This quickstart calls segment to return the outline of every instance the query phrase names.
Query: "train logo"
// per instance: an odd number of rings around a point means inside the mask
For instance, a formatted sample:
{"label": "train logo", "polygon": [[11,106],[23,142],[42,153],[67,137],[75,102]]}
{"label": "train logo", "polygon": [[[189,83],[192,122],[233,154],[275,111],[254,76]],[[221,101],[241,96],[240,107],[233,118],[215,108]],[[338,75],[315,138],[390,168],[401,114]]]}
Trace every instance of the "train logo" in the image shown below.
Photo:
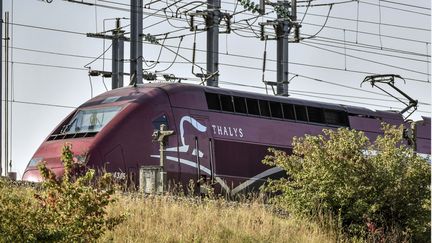
{"label": "train logo", "polygon": [[[195,119],[189,116],[183,116],[180,120],[179,124],[180,130],[180,134],[181,146],[177,147],[169,147],[164,150],[170,152],[188,153],[190,145],[186,144],[185,139],[185,127],[184,129],[185,122],[189,123],[198,131],[203,133],[207,132],[207,127],[202,124]],[[183,164],[196,168],[198,167],[197,163],[189,160],[184,159],[171,156],[166,156],[166,159],[171,161],[178,162],[178,161]],[[200,150],[194,148],[191,154],[194,156],[198,155],[201,159],[205,154]],[[210,169],[204,166],[200,165],[200,170],[209,175],[211,174]],[[160,158],[160,155],[150,155],[150,157],[155,158]]]}
{"label": "train logo", "polygon": [[[193,128],[202,133],[207,133],[207,127],[192,117],[188,116],[183,116],[180,120],[179,124],[180,134],[181,146],[177,147],[170,147],[165,149],[165,151],[170,152],[189,153],[189,145],[187,145],[185,141],[185,127],[184,129],[185,122],[189,123]],[[223,179],[218,176],[215,176],[215,179],[225,191],[232,195],[233,195],[243,190],[252,184],[261,179],[282,171],[282,169],[278,167],[273,167],[245,181],[236,187],[231,189]],[[221,129],[224,131],[229,131],[227,135],[223,133],[219,135],[226,135],[234,137],[243,137],[243,128],[234,128],[223,126],[216,125],[212,125],[214,134],[217,134],[217,129]],[[196,162],[181,158],[170,156],[166,156],[166,159],[172,161],[187,165],[198,169],[198,165]],[[192,151],[192,156],[197,156],[201,158],[205,155],[203,152],[194,148]],[[203,165],[199,165],[201,171],[211,176],[211,170]],[[149,157],[156,158],[160,158],[160,155],[152,155]],[[234,130],[234,133],[230,132]]]}

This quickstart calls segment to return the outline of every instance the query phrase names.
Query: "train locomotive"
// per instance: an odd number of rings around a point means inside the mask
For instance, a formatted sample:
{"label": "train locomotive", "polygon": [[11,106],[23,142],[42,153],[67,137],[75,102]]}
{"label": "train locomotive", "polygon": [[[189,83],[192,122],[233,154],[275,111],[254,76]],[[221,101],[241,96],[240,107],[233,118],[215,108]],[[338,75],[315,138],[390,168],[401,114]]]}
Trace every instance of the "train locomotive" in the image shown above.
{"label": "train locomotive", "polygon": [[85,161],[87,166],[112,172],[115,178],[122,178],[137,185],[140,166],[159,165],[159,144],[153,141],[152,134],[163,124],[175,133],[167,138],[164,167],[168,180],[182,182],[204,179],[212,182],[220,189],[233,195],[247,189],[256,188],[268,178],[281,176],[283,173],[279,167],[270,167],[261,163],[270,146],[290,152],[293,137],[321,134],[324,128],[347,127],[363,131],[373,141],[381,132],[381,122],[398,125],[405,124],[407,128],[412,127],[411,133],[414,139],[411,143],[419,154],[427,156],[431,154],[431,119],[426,117],[410,125],[405,122],[401,114],[391,111],[376,111],[359,107],[316,102],[287,97],[282,97],[197,85],[177,83],[153,83],[126,87],[109,91],[87,101],[66,117],[51,133],[38,148],[25,170],[22,180],[38,182],[42,180],[36,165],[43,161],[58,177],[63,175],[63,167],[60,160],[61,149],[65,143],[70,143],[77,160]]}

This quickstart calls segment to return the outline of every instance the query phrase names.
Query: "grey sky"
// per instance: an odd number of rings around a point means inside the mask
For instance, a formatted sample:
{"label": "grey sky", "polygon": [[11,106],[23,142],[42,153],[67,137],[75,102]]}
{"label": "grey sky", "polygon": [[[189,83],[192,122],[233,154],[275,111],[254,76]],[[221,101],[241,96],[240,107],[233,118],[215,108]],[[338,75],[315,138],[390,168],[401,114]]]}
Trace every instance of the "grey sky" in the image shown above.
{"label": "grey sky", "polygon": [[[295,77],[288,88],[292,97],[361,106],[373,109],[399,109],[403,106],[397,102],[383,101],[376,99],[393,100],[390,98],[309,79],[314,78],[359,89],[365,74],[359,72],[376,73],[395,73],[407,78],[407,83],[399,82],[397,86],[422,103],[431,104],[431,85],[427,82],[430,78],[430,59],[424,55],[430,56],[431,1],[393,1],[363,0],[333,6],[325,28],[317,36],[375,46],[379,49],[361,49],[369,53],[352,50],[360,47],[339,45],[322,38],[307,39],[301,43],[289,44],[290,72],[309,77]],[[103,40],[87,38],[83,35],[45,30],[21,26],[27,25],[72,31],[82,33],[102,31],[104,27],[103,20],[117,17],[129,18],[129,12],[107,8],[82,5],[56,0],[49,4],[39,0],[14,0],[12,13],[12,0],[4,0],[4,9],[11,12],[13,27],[11,57],[13,62],[11,78],[13,82],[12,101],[12,150],[13,170],[21,177],[23,170],[37,148],[51,131],[73,109],[21,103],[20,102],[33,102],[76,107],[91,98],[89,78],[83,66],[93,60],[89,58],[43,53],[38,51],[96,57],[103,53]],[[220,80],[246,85],[261,87],[261,89],[231,85],[221,82],[220,87],[262,92],[261,72],[264,43],[257,38],[242,37],[237,34],[253,36],[251,29],[247,30],[220,36],[220,52],[228,55],[220,54]],[[317,32],[325,22],[329,6],[310,8],[301,28],[301,35],[311,35]],[[159,34],[176,30],[170,23],[176,26],[187,27],[184,17],[181,21],[173,19],[145,29],[144,33]],[[176,63],[164,73],[172,73],[180,77],[192,78],[190,63],[177,56]],[[276,59],[275,41],[268,41],[266,79],[274,81],[276,65],[272,60]],[[183,39],[179,53],[191,61],[192,53],[193,35],[188,35]],[[152,71],[159,71],[167,68],[176,55],[162,48],[160,63]],[[160,46],[144,44],[144,56],[146,60],[156,60],[160,50]],[[130,1],[126,0],[98,1],[97,4],[127,9]],[[93,96],[106,91],[101,78],[92,78]],[[422,116],[430,116],[430,105],[421,104],[412,118],[418,119]],[[205,33],[197,33],[197,49],[205,50]],[[223,0],[222,7],[230,12],[234,10],[236,0]],[[144,28],[164,19],[156,16],[145,18]],[[167,5],[162,0],[144,11],[150,13]],[[180,38],[166,40],[165,44],[175,51]],[[205,54],[197,51],[197,62],[205,68]],[[412,52],[418,55],[379,50],[381,46],[385,48]],[[103,69],[103,60],[98,60],[90,66],[95,69]],[[169,37],[192,33],[187,29],[167,36]],[[253,17],[249,15],[237,14],[234,21]],[[114,21],[107,20],[105,29],[114,28]],[[365,84],[361,89],[367,91],[380,92]],[[105,60],[105,70],[110,71],[111,66],[110,60]],[[312,3],[329,3],[337,0],[317,0]],[[125,56],[129,57],[129,44],[125,45]],[[397,4],[391,2],[420,6],[424,9]],[[267,20],[260,17],[253,27],[258,30],[257,23]],[[341,18],[357,20],[357,9],[360,22],[342,20]],[[300,19],[306,7],[298,8]],[[232,57],[233,54],[258,58],[248,58]],[[33,64],[62,66],[68,68],[42,66]],[[110,88],[111,79],[105,79],[106,86]],[[129,25],[128,19],[123,19],[121,25]],[[245,66],[250,68],[232,67],[225,64]],[[409,26],[414,28],[403,28],[389,25]],[[105,47],[109,47],[111,42],[106,40]],[[334,69],[317,68],[317,66],[330,67]],[[129,67],[125,64],[125,71],[129,73]],[[381,21],[382,25],[369,23]],[[110,50],[105,54],[109,58],[111,54]],[[239,4],[237,11],[244,10]],[[357,72],[345,72],[345,69]],[[395,66],[389,67],[378,63]],[[85,0],[92,3],[96,0]],[[381,28],[381,41],[379,34]]]}

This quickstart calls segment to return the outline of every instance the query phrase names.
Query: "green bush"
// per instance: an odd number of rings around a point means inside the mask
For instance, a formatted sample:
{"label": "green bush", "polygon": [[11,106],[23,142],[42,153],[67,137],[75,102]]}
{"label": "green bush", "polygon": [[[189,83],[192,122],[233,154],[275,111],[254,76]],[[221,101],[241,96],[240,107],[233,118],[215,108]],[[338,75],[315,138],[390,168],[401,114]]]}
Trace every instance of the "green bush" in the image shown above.
{"label": "green bush", "polygon": [[70,145],[65,145],[62,152],[62,161],[65,169],[63,177],[59,178],[43,164],[39,164],[39,169],[44,179],[42,186],[39,190],[15,185],[9,181],[0,181],[0,242],[91,242],[100,237],[105,231],[110,230],[123,220],[123,216],[108,217],[106,213],[107,206],[115,200],[111,197],[113,193],[111,187],[111,175],[106,173],[95,179],[95,170],[86,170],[84,165],[73,161],[73,156]]}
{"label": "green bush", "polygon": [[288,155],[284,152],[270,148],[272,155],[266,156],[263,163],[281,167],[287,174],[286,178],[271,181],[265,189],[276,194],[272,201],[294,213],[310,217],[320,217],[323,213],[333,215],[344,232],[352,236],[385,240],[386,235],[399,231],[399,239],[410,239],[417,242],[430,241],[430,183],[431,177],[430,164],[414,153],[412,149],[404,145],[402,136],[403,128],[383,125],[384,135],[378,137],[373,144],[362,132],[341,128],[337,130],[325,130],[323,135],[294,138],[292,155]]}

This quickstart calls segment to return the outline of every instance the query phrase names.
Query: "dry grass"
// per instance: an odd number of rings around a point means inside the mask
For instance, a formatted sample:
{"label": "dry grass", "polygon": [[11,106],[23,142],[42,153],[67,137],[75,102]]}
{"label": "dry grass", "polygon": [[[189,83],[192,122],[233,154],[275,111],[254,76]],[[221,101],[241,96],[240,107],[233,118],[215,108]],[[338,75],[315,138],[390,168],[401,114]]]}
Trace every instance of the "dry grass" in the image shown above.
{"label": "dry grass", "polygon": [[322,231],[318,225],[304,220],[293,218],[281,218],[257,200],[251,203],[232,203],[221,199],[211,200],[202,200],[185,197],[181,198],[168,196],[150,196],[146,197],[128,196],[118,196],[118,202],[109,208],[109,214],[127,213],[127,219],[112,232],[108,232],[101,238],[101,242],[321,242],[336,242],[334,235]]}

